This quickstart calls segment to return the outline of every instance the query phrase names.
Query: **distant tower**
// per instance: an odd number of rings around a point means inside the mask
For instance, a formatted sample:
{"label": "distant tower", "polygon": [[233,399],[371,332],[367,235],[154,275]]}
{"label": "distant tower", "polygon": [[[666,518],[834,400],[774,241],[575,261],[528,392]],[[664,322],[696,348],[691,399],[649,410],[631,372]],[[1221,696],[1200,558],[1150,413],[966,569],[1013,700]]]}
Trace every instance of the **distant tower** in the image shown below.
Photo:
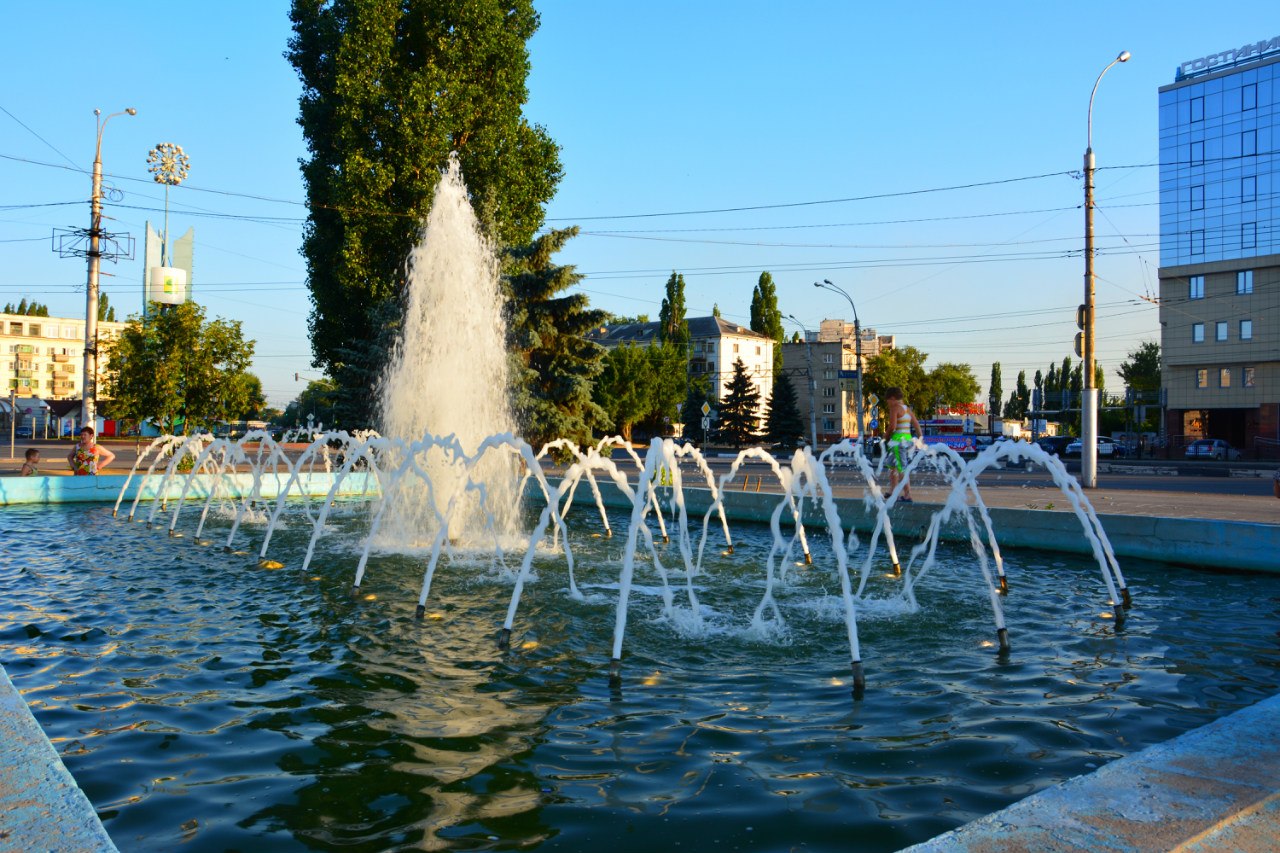
{"label": "distant tower", "polygon": [[168,196],[170,187],[179,185],[189,174],[190,161],[181,146],[171,143],[160,143],[148,153],[147,163],[155,181],[165,186],[165,209],[164,232],[158,236],[147,223],[144,253],[144,316],[148,313],[150,304],[170,305],[183,303],[190,299],[191,265],[193,251],[194,233],[192,228],[170,248],[168,221]]}

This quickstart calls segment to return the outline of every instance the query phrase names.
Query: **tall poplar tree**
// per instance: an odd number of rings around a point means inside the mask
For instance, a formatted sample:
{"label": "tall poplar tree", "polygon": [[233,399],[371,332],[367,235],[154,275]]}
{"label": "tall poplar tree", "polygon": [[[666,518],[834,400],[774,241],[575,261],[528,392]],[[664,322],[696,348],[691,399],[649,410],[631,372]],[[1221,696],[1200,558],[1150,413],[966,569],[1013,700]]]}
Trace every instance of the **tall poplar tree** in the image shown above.
{"label": "tall poplar tree", "polygon": [[666,284],[666,293],[661,305],[659,321],[659,337],[661,341],[678,345],[682,347],[688,344],[690,337],[689,327],[686,319],[685,286],[683,275],[673,271]]}
{"label": "tall poplar tree", "polygon": [[784,330],[781,311],[778,306],[776,289],[771,274],[766,271],[760,274],[757,284],[753,290],[750,312],[750,328],[755,332],[766,335],[774,340],[773,359],[773,375],[775,380],[783,374],[783,363],[782,344],[784,337]]}
{"label": "tall poplar tree", "polygon": [[339,381],[340,391],[355,407],[368,400],[389,348],[377,339],[388,315],[399,316],[406,275],[405,261],[428,212],[440,174],[456,151],[474,204],[491,237],[498,245],[518,245],[532,240],[561,176],[558,147],[543,128],[528,122],[522,113],[530,64],[527,42],[539,26],[531,0],[293,0],[290,11],[293,33],[286,55],[302,81],[299,122],[309,151],[301,166],[309,211],[302,240],[312,304],[309,320],[314,363]]}
{"label": "tall poplar tree", "polygon": [[989,390],[989,423],[1001,414],[1002,386],[1001,364],[995,361],[992,366]]}

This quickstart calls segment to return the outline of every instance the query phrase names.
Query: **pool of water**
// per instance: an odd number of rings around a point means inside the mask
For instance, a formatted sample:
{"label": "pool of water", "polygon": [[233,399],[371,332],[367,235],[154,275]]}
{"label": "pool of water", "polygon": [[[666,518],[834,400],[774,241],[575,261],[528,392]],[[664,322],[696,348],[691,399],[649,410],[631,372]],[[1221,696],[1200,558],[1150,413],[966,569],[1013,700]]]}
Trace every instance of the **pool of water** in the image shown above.
{"label": "pool of water", "polygon": [[[1005,602],[1013,654],[998,658],[989,604],[972,556],[955,549],[919,586],[919,611],[872,602],[858,616],[868,687],[860,702],[851,698],[847,642],[829,553],[813,531],[815,567],[797,567],[779,598],[787,629],[763,634],[749,627],[762,587],[768,530],[735,526],[736,554],[712,558],[698,584],[703,620],[663,618],[653,572],[640,570],[627,631],[621,688],[606,679],[626,518],[614,518],[615,538],[593,538],[599,520],[570,516],[583,600],[569,599],[563,559],[547,554],[525,592],[509,652],[495,646],[513,584],[485,558],[441,566],[424,621],[412,618],[424,567],[418,558],[375,554],[357,600],[349,595],[365,515],[357,505],[340,506],[308,572],[298,571],[309,532],[298,518],[272,542],[279,571],[257,566],[261,527],[246,526],[240,554],[194,543],[185,513],[178,538],[111,517],[109,507],[9,508],[0,513],[0,659],[121,850],[610,850],[896,850],[1274,694],[1280,684],[1280,578],[1206,573],[1154,564],[1123,564],[1136,603],[1117,633],[1097,565],[1074,557],[1027,551],[1006,554],[1012,592]],[[897,582],[878,573],[870,594],[890,597]]]}

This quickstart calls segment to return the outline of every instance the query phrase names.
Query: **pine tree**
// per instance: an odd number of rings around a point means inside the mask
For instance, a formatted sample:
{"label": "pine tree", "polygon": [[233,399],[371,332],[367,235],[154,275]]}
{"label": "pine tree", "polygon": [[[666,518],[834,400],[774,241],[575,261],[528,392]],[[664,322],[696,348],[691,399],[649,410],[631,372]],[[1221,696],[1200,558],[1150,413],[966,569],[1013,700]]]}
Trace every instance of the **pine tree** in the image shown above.
{"label": "pine tree", "polygon": [[688,324],[686,319],[685,284],[682,274],[673,271],[666,284],[666,294],[661,305],[659,323],[659,339],[665,343],[673,343],[683,347],[687,346],[690,336]]}
{"label": "pine tree", "polygon": [[21,300],[18,306],[16,313],[20,315],[26,315],[28,305],[27,300],[24,296]]}
{"label": "pine tree", "polygon": [[733,374],[727,386],[726,396],[721,402],[719,412],[719,429],[721,437],[736,447],[758,441],[758,413],[760,406],[760,394],[754,383],[748,375],[744,364],[739,357],[734,363]]}
{"label": "pine tree", "polygon": [[702,437],[704,432],[702,426],[702,406],[706,403],[712,403],[707,379],[704,375],[688,377],[688,386],[684,403],[681,413],[685,436],[692,437]]}
{"label": "pine tree", "polygon": [[796,392],[790,378],[781,374],[775,379],[769,403],[769,410],[766,422],[766,435],[769,441],[791,447],[803,439],[804,431],[804,423],[799,409]]}
{"label": "pine tree", "polygon": [[781,376],[783,371],[783,355],[781,346],[784,336],[782,317],[777,300],[777,292],[771,274],[766,271],[760,274],[757,285],[753,290],[752,300],[750,308],[750,328],[754,331],[769,337],[774,340],[773,357],[773,376]]}
{"label": "pine tree", "polygon": [[586,333],[606,321],[606,312],[591,309],[586,293],[563,293],[583,278],[572,267],[555,265],[551,259],[579,229],[575,228],[551,231],[519,249],[508,250],[505,257],[505,282],[511,296],[509,334],[511,352],[516,366],[514,401],[524,436],[535,447],[561,436],[582,444],[590,441],[594,430],[603,427],[609,419],[604,410],[592,400],[593,383],[604,367],[604,348],[586,338]]}

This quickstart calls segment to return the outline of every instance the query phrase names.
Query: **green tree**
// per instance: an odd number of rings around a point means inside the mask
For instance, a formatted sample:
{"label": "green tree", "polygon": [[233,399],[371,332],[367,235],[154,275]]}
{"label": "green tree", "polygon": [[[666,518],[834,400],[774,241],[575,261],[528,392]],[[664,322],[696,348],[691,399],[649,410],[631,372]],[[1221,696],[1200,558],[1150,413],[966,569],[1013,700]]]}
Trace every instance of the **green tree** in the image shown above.
{"label": "green tree", "polygon": [[1002,385],[1001,366],[999,362],[994,362],[992,366],[988,398],[989,402],[988,406],[989,418],[993,421],[1001,412],[1002,390]]}
{"label": "green tree", "polygon": [[766,436],[769,441],[793,447],[804,436],[805,427],[798,404],[796,392],[790,378],[784,375],[778,375],[774,382],[769,402],[769,409],[766,421]]}
{"label": "green tree", "polygon": [[99,297],[98,306],[98,313],[97,317],[99,321],[115,322],[116,318],[114,307],[110,306],[109,301],[109,296],[105,293],[101,293]]}
{"label": "green tree", "polygon": [[974,402],[980,391],[980,386],[969,365],[945,362],[928,371],[924,370],[927,354],[914,347],[909,346],[884,351],[868,359],[864,387],[865,393],[874,394],[880,399],[882,407],[887,399],[887,390],[892,387],[902,388],[906,401],[920,418],[932,418],[938,407]]}
{"label": "green tree", "polygon": [[757,284],[753,290],[750,312],[750,328],[754,331],[765,335],[774,340],[773,357],[773,376],[781,376],[783,372],[783,360],[782,345],[784,338],[784,331],[781,312],[778,306],[777,291],[770,273],[766,271],[760,274]]}
{"label": "green tree", "polygon": [[1141,344],[1128,354],[1128,359],[1119,366],[1118,372],[1127,387],[1140,391],[1157,391],[1161,386],[1160,345],[1149,341]]}
{"label": "green tree", "polygon": [[690,337],[688,324],[686,319],[685,284],[682,274],[673,271],[666,284],[666,294],[661,305],[659,323],[659,339],[665,343],[672,343],[684,347],[688,344]]}
{"label": "green tree", "polygon": [[702,426],[702,407],[704,403],[714,406],[715,402],[710,395],[708,378],[704,375],[696,375],[688,378],[686,396],[681,412],[681,416],[684,428],[684,436],[704,438],[704,432]]}
{"label": "green tree", "polygon": [[757,441],[759,437],[758,428],[760,401],[760,394],[747,372],[744,364],[739,357],[734,364],[732,377],[728,383],[725,397],[721,402],[719,410],[719,431],[722,438],[737,447]]}
{"label": "green tree", "polygon": [[660,344],[647,347],[650,373],[652,380],[649,414],[644,418],[645,425],[652,434],[670,434],[671,425],[679,422],[682,405],[686,399],[688,390],[688,360],[686,348],[671,344]]}
{"label": "green tree", "polygon": [[1004,417],[1009,420],[1021,421],[1026,417],[1030,407],[1030,391],[1027,385],[1025,371],[1019,371],[1015,388],[1004,408]]}
{"label": "green tree", "polygon": [[[240,321],[205,320],[205,308],[191,301],[152,314],[146,321],[132,317],[119,336],[108,345],[106,396],[111,396],[113,410],[126,420],[139,422],[148,418],[170,433],[183,423],[185,432],[209,428],[218,421],[243,419],[255,407],[254,383],[246,378],[255,343],[243,339]],[[261,394],[261,383],[257,383],[257,394]]]}
{"label": "green tree", "polygon": [[942,362],[926,374],[927,404],[921,403],[917,415],[923,412],[925,417],[934,417],[939,406],[953,406],[972,403],[976,400],[980,391],[980,384],[974,375],[969,365],[947,362]]}
{"label": "green tree", "polygon": [[607,424],[608,416],[592,399],[593,382],[603,369],[604,348],[586,338],[586,334],[606,321],[606,312],[590,309],[586,293],[564,293],[583,278],[572,267],[553,264],[552,258],[579,229],[554,230],[521,247],[505,252],[505,284],[510,296],[509,346],[514,364],[514,406],[525,438],[536,447],[561,436],[582,444],[589,442],[594,430]]}
{"label": "green tree", "polygon": [[331,378],[310,381],[298,398],[288,404],[281,418],[283,424],[289,426],[304,426],[310,415],[315,422],[329,423],[334,421],[339,392],[338,386]]}
{"label": "green tree", "polygon": [[522,114],[530,65],[527,42],[539,25],[531,0],[292,0],[290,15],[293,32],[286,55],[302,81],[299,122],[309,150],[301,165],[309,212],[302,240],[312,304],[309,324],[315,364],[340,381],[347,408],[371,422],[370,392],[390,350],[380,338],[387,314],[399,314],[406,272],[404,263],[429,209],[440,174],[455,151],[479,215],[497,245],[528,243],[544,220],[543,206],[553,195],[562,173],[557,146],[543,128],[529,123]]}
{"label": "green tree", "polygon": [[631,441],[632,427],[646,417],[652,409],[654,379],[647,349],[631,343],[625,343],[608,351],[603,361],[602,371],[595,384],[594,401],[601,407],[617,433],[622,435],[627,441]]}

